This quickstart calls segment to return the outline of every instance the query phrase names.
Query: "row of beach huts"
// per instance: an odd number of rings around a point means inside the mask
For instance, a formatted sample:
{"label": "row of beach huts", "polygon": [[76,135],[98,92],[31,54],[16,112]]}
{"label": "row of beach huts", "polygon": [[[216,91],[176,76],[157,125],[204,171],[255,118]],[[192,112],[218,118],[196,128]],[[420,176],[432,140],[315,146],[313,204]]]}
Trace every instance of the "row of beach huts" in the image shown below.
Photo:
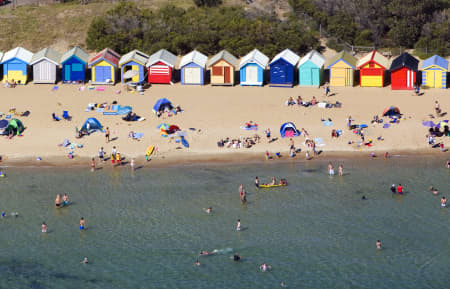
{"label": "row of beach huts", "polygon": [[[394,59],[391,64],[387,58],[375,50],[358,60],[353,55],[343,51],[337,54],[327,62],[321,54],[314,50],[302,57],[287,49],[278,54],[269,62],[269,58],[258,50],[255,49],[239,60],[225,49],[210,58],[195,50],[183,56],[178,64],[180,82],[184,85],[204,85],[207,71],[212,85],[235,85],[238,75],[240,86],[261,86],[267,83],[271,86],[291,87],[298,81],[299,86],[319,86],[323,84],[325,73],[331,86],[354,86],[357,74],[361,87],[382,87],[387,84],[386,79],[389,74],[391,89],[412,89],[420,82],[422,86],[447,89],[447,74],[449,70],[449,62],[437,54],[423,61],[421,68],[421,78],[419,82],[419,60],[406,52]],[[134,50],[122,56],[107,47],[89,59],[89,54],[79,47],[74,47],[62,55],[50,48],[46,48],[34,54],[20,46],[4,54],[0,52],[0,64],[3,68],[3,81],[13,81],[19,84],[25,84],[31,80],[31,70],[34,83],[56,83],[59,79],[64,83],[83,83],[89,81],[86,76],[90,69],[90,83],[95,84],[113,84],[119,82],[162,84],[173,83],[178,57],[163,48],[150,56],[142,52]]]}

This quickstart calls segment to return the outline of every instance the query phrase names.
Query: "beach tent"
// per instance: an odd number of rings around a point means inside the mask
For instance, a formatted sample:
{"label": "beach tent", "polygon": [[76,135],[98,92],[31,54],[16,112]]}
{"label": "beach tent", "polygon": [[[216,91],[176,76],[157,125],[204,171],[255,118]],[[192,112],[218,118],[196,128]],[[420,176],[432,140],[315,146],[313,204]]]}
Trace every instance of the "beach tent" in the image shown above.
{"label": "beach tent", "polygon": [[153,108],[153,112],[156,114],[158,112],[164,112],[165,109],[172,110],[173,108],[173,106],[169,100],[165,98],[160,98],[162,99],[157,100]]}
{"label": "beach tent", "polygon": [[164,49],[162,49],[157,52],[151,55],[148,60],[146,66],[148,69],[148,82],[154,84],[152,83],[159,84],[172,84],[172,77],[175,65],[177,61],[177,56],[168,51]]}
{"label": "beach tent", "polygon": [[7,128],[5,130],[5,134],[9,134],[12,130],[15,135],[19,135],[24,131],[24,127],[22,122],[18,119],[11,119],[8,124]]}
{"label": "beach tent", "polygon": [[264,82],[264,72],[269,61],[269,58],[257,49],[255,49],[249,53],[242,58],[239,65],[240,71],[240,86],[262,86]]}
{"label": "beach tent", "polygon": [[270,69],[270,86],[279,87],[292,87],[294,83],[294,70],[295,66],[299,60],[301,58],[289,49],[285,49],[285,50],[276,55],[270,63],[269,65]]}
{"label": "beach tent", "polygon": [[[149,59],[148,55],[138,50],[134,50],[126,54],[121,57],[119,63],[122,84],[128,80],[134,83],[140,83],[144,81],[145,65]],[[135,75],[128,79],[125,78],[124,75],[126,72],[131,70],[137,72]]]}
{"label": "beach tent", "polygon": [[120,58],[120,55],[114,51],[108,48],[105,48],[97,54],[89,61],[88,66],[91,70],[91,80],[92,84],[114,84],[116,80],[116,69],[118,66]]}
{"label": "beach tent", "polygon": [[87,53],[79,47],[75,46],[64,54],[61,58],[62,74],[62,78],[61,78],[63,82],[85,82],[86,66],[88,62],[89,57]]}
{"label": "beach tent", "polygon": [[416,77],[418,69],[418,65],[419,61],[408,53],[406,52],[394,59],[391,65],[390,71],[391,75],[391,90],[397,90],[401,89],[410,90],[414,89],[414,85],[416,84]]}
{"label": "beach tent", "polygon": [[384,78],[385,72],[388,68],[389,64],[389,60],[381,54],[375,50],[374,50],[359,60],[356,67],[360,70],[360,87],[384,87]]}
{"label": "beach tent", "polygon": [[324,69],[325,59],[318,51],[312,50],[301,59],[298,65],[299,77],[299,86],[320,86],[322,81],[323,69]]}
{"label": "beach tent", "polygon": [[59,66],[61,57],[60,53],[50,48],[44,48],[38,52],[33,55],[30,65],[32,66],[33,70],[33,83],[37,84],[42,83],[46,83],[48,84],[57,82],[57,70]]}
{"label": "beach tent", "polygon": [[350,54],[342,50],[341,52],[334,56],[329,62],[327,69],[329,69],[329,80],[331,86],[353,86],[354,82],[354,72],[356,68],[357,60]]}
{"label": "beach tent", "polygon": [[[88,118],[85,122],[80,130],[81,131],[85,131],[89,133],[94,132],[98,130],[102,130],[102,126],[100,122],[95,118]],[[87,125],[89,122],[89,131],[87,131]]]}
{"label": "beach tent", "polygon": [[300,135],[300,133],[297,129],[294,123],[290,122],[286,122],[280,127],[280,131],[281,137],[295,137]]}
{"label": "beach tent", "polygon": [[449,62],[445,59],[437,55],[435,55],[423,61],[422,68],[422,85],[426,87],[435,88],[439,88],[446,89],[447,85],[447,73],[449,69]]}
{"label": "beach tent", "polygon": [[204,85],[204,74],[207,61],[207,56],[195,50],[194,50],[181,58],[180,66],[181,70],[181,84],[186,85]]}
{"label": "beach tent", "polygon": [[5,119],[1,119],[3,120],[0,120],[0,135],[3,135],[4,134],[7,127],[8,127],[9,121]]}
{"label": "beach tent", "polygon": [[3,82],[14,80],[17,84],[26,84],[28,77],[28,71],[29,65],[33,56],[33,53],[21,47],[18,47],[9,51],[4,54],[0,64],[3,64]]}
{"label": "beach tent", "polygon": [[390,106],[391,107],[387,108],[384,110],[382,115],[385,116],[391,117],[394,116],[399,116],[401,115],[400,111],[398,107]]}
{"label": "beach tent", "polygon": [[209,60],[207,65],[211,72],[211,85],[227,85],[231,86],[234,85],[234,72],[236,67],[238,63],[238,59],[226,50],[222,50],[222,51],[215,55]]}

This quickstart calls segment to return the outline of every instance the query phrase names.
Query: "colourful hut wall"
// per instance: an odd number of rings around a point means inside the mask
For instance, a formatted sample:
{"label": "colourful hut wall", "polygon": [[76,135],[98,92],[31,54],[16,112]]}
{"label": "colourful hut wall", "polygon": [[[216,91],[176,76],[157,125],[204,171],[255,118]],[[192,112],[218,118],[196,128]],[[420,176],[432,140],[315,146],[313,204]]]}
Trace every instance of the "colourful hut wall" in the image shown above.
{"label": "colourful hut wall", "polygon": [[294,76],[294,66],[282,58],[281,58],[276,61],[270,64],[269,63],[270,69],[270,86],[274,86],[291,87],[293,86]]}
{"label": "colourful hut wall", "polygon": [[[144,66],[138,63],[133,61],[130,61],[122,65],[121,70],[121,80],[123,84],[125,81],[123,78],[124,73],[129,70],[133,70],[139,72],[130,80],[133,82],[142,82],[144,79]],[[127,67],[131,68],[132,69],[127,69]]]}
{"label": "colourful hut wall", "polygon": [[158,84],[170,84],[172,79],[172,68],[164,63],[160,61],[149,67],[148,78],[149,83]]}
{"label": "colourful hut wall", "polygon": [[65,81],[78,81],[85,82],[85,68],[86,64],[75,56],[72,56],[64,62],[62,64],[62,80]]}
{"label": "colourful hut wall", "polygon": [[204,83],[204,68],[200,66],[193,62],[187,64],[181,68],[181,83],[184,85],[203,85]]}
{"label": "colourful hut wall", "polygon": [[443,68],[435,67],[431,67],[433,68],[428,68],[424,70],[422,70],[422,85],[426,87],[435,88],[439,88],[446,89],[447,85],[447,71],[443,70],[441,69]]}
{"label": "colourful hut wall", "polygon": [[414,85],[416,82],[416,72],[412,70],[405,67],[400,68],[394,71],[391,71],[391,89],[394,90],[410,90],[414,89]]}
{"label": "colourful hut wall", "polygon": [[263,81],[264,69],[260,66],[255,63],[247,63],[247,64],[240,68],[240,85],[243,86],[261,86],[263,85]]}
{"label": "colourful hut wall", "polygon": [[93,64],[91,69],[92,83],[100,83],[98,84],[106,83],[108,79],[112,81],[112,83],[115,83],[116,76],[115,75],[115,67],[106,61],[104,60],[103,60],[99,62],[94,64]]}
{"label": "colourful hut wall", "polygon": [[214,85],[233,85],[234,83],[234,69],[233,65],[230,64],[222,59],[211,66],[211,84]]}
{"label": "colourful hut wall", "polygon": [[20,83],[24,84],[27,82],[28,74],[28,65],[20,59],[14,58],[3,64],[3,71],[4,75],[3,77],[3,81],[10,81],[14,80],[17,84],[20,80]]}
{"label": "colourful hut wall", "polygon": [[339,61],[332,65],[333,66],[329,69],[329,73],[330,85],[333,86],[353,86],[354,80],[354,69],[348,64],[344,61],[343,60],[339,60]]}
{"label": "colourful hut wall", "polygon": [[315,64],[308,60],[308,61],[302,64],[299,68],[299,85],[302,86],[320,86],[322,81],[323,68],[318,68]]}
{"label": "colourful hut wall", "polygon": [[373,62],[369,62],[360,68],[360,83],[361,87],[383,87],[384,83],[384,76],[385,68]]}

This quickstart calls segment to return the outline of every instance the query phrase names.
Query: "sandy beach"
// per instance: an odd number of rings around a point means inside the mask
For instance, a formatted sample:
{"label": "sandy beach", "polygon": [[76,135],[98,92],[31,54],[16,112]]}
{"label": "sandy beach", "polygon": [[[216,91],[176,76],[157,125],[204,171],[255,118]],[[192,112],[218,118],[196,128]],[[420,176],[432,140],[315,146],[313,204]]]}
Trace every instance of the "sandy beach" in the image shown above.
{"label": "sandy beach", "polygon": [[[429,114],[434,114],[434,102],[438,100],[444,113],[450,105],[447,90],[437,89],[422,90],[423,95],[418,96],[412,91],[392,91],[390,87],[380,88],[331,88],[331,96],[325,98],[322,88],[303,88],[239,87],[183,86],[179,84],[171,85],[155,85],[145,91],[143,95],[126,92],[122,85],[108,86],[105,91],[87,90],[79,91],[80,85],[59,85],[58,91],[52,91],[53,85],[30,84],[14,88],[0,88],[2,99],[0,110],[5,116],[13,106],[17,112],[31,111],[29,117],[18,117],[26,127],[22,137],[15,136],[12,140],[4,136],[0,139],[3,162],[34,162],[38,156],[50,163],[74,164],[96,155],[101,146],[109,156],[113,145],[127,158],[143,159],[147,146],[153,145],[159,148],[153,159],[165,162],[183,160],[187,161],[213,159],[217,160],[263,158],[266,150],[273,154],[278,151],[287,159],[290,145],[289,139],[280,137],[280,126],[285,122],[293,122],[299,130],[303,128],[307,130],[311,139],[321,138],[322,142],[317,148],[323,151],[322,156],[332,153],[368,156],[372,152],[379,153],[399,151],[413,153],[425,153],[434,152],[442,154],[439,150],[430,148],[425,137],[428,129],[421,124],[425,120],[441,121],[447,116],[430,119]],[[106,116],[95,111],[84,112],[89,103],[113,103],[132,106],[133,111],[147,120],[139,122],[125,122],[118,116]],[[106,143],[104,133],[97,132],[79,139],[75,139],[75,127],[80,128],[88,117],[96,117],[104,127],[109,127],[113,141]],[[188,134],[186,138],[191,145],[186,149],[174,139],[161,137],[157,126],[161,123],[175,124]],[[370,123],[374,115],[380,116],[385,108],[392,105],[399,107],[403,117],[399,124],[391,124],[389,128],[383,128],[383,124]],[[161,97],[166,97],[175,105],[180,105],[184,112],[170,117],[164,115],[159,118],[152,112],[153,104]],[[341,102],[342,108],[330,108],[286,106],[285,102],[291,96],[296,99],[300,94],[304,101],[310,101],[314,95],[318,101]],[[262,139],[250,148],[219,148],[216,142],[227,137],[231,139],[254,136],[257,133]],[[367,124],[365,131],[365,140],[372,139],[374,146],[356,145],[361,138],[346,128],[346,120],[349,115],[354,119],[354,124]],[[84,147],[74,149],[75,159],[67,159],[70,149],[59,146],[65,139]],[[305,136],[294,137],[295,147],[303,149],[295,158],[304,159],[307,148],[304,144]],[[72,117],[71,121],[52,121],[52,112],[60,116],[67,109]],[[258,123],[258,131],[240,129],[248,121]],[[139,142],[128,137],[130,131],[144,133]],[[269,127],[276,141],[269,143],[263,133]],[[343,135],[338,138],[331,139],[331,129],[343,130]],[[325,126],[320,119],[332,120],[333,126]],[[449,140],[443,137],[436,142],[444,142],[446,148],[450,144]]]}

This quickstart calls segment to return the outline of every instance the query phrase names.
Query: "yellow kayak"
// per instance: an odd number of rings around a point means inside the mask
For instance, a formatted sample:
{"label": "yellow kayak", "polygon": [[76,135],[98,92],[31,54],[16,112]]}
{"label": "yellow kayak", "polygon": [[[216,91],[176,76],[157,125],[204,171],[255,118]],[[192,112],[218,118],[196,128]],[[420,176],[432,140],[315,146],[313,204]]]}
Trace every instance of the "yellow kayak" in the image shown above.
{"label": "yellow kayak", "polygon": [[151,156],[154,151],[154,146],[149,146],[146,151],[146,156]]}
{"label": "yellow kayak", "polygon": [[261,188],[269,188],[276,187],[287,186],[287,184],[282,184],[268,185],[262,184],[258,186]]}

